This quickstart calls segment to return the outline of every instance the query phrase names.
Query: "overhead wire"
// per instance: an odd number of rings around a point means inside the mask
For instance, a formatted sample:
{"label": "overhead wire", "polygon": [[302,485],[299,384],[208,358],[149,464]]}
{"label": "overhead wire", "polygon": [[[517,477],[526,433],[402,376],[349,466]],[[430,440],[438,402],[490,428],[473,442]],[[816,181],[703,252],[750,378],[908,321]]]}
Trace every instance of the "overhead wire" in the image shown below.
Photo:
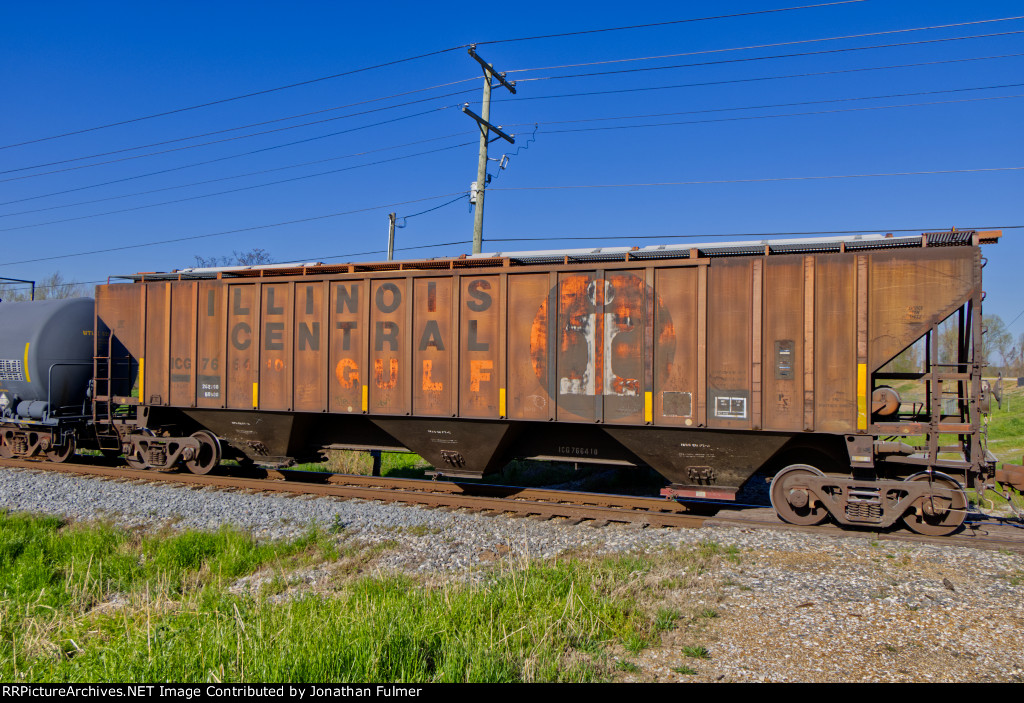
{"label": "overhead wire", "polygon": [[[333,107],[192,135],[114,150],[0,171],[0,175],[95,158],[201,138],[329,112],[478,80],[477,76]],[[716,61],[576,74],[518,79],[523,82],[599,76],[622,73],[658,71],[682,68],[838,53],[1002,36],[1024,33],[1024,30],[960,37],[941,38],[911,42],[822,50],[770,56],[749,57]],[[660,56],[620,59],[581,64],[577,66],[652,60],[662,58],[704,54],[800,44],[923,30],[1023,19],[1024,15],[970,22],[893,30],[889,31],[750,46],[715,49]],[[193,148],[273,133],[420,103],[475,92],[471,89],[397,104],[336,117],[195,145],[183,148]],[[150,155],[164,154],[168,151],[159,151]],[[520,72],[540,69],[519,69]]]}
{"label": "overhead wire", "polygon": [[462,193],[451,192],[442,194],[344,211],[285,221],[202,234],[179,237],[156,241],[122,245],[78,252],[7,262],[0,262],[0,266],[7,266],[78,257],[147,247],[179,242],[196,240],[275,228],[291,225],[317,221],[354,214],[448,197]]}
{"label": "overhead wire", "polygon": [[350,70],[330,75],[251,92],[227,98],[220,99],[119,121],[30,140],[0,146],[0,150],[91,132],[185,112],[271,93],[342,77],[434,56],[466,48],[467,44],[456,46]]}
{"label": "overhead wire", "polygon": [[[919,96],[973,91],[1024,86],[1024,82],[972,87],[903,93],[896,93],[873,96],[865,96],[846,98],[838,98],[810,101],[805,101],[724,108],[714,108],[674,112],[577,119],[573,120],[547,120],[539,123],[544,125],[646,118],[734,111],[745,110],[766,109],[830,103]],[[508,127],[525,126],[539,124],[535,121],[526,123],[511,123],[504,125]]]}
{"label": "overhead wire", "polygon": [[[95,131],[204,108],[308,85],[435,56],[466,48],[469,44],[459,45],[349,70],[333,74],[242,94],[151,114],[10,144],[0,145],[0,150],[12,148]],[[569,32],[540,36],[510,38],[477,42],[478,45],[485,45],[606,32],[631,30],[686,23],[724,19],[859,3],[867,0],[839,0],[835,2],[821,3],[738,13],[607,28]]]}
{"label": "overhead wire", "polygon": [[[173,148],[157,152],[124,157],[116,159],[43,172],[2,179],[1,183],[78,170],[170,153],[251,137],[309,125],[294,125],[292,126],[249,135],[243,135],[204,143]],[[235,155],[234,158],[305,143],[339,135],[435,113],[442,110],[458,107],[458,105],[445,105],[424,111],[360,126],[250,151]]]}
{"label": "overhead wire", "polygon": [[663,66],[644,67],[614,70],[519,79],[516,84],[534,81],[542,81],[592,77],[687,68],[766,60],[793,58],[858,51],[914,46],[918,45],[1024,34],[1024,30],[1014,30],[1005,32],[958,37],[942,38],[868,46],[825,49],[807,52],[798,52],[768,56],[734,58]]}
{"label": "overhead wire", "polygon": [[585,184],[550,186],[493,187],[488,190],[495,191],[554,190],[575,189],[622,188],[723,184],[778,182],[883,177],[992,172],[1015,171],[1024,170],[1024,166],[914,171],[883,173],[852,174],[817,176],[802,176],[736,179],[727,179],[692,181],[609,184]]}
{"label": "overhead wire", "polygon": [[[468,94],[476,90],[463,90],[401,103],[295,125],[242,135],[135,156],[130,158],[140,158],[217,144],[295,129],[399,108],[445,98]],[[139,149],[164,145],[201,137],[214,135],[292,118],[282,118],[275,120],[238,127],[132,147],[56,161],[0,171],[0,175],[95,158],[122,153]],[[130,159],[119,159],[90,165],[102,165]],[[452,106],[445,105],[435,109],[444,109]],[[321,112],[342,108],[330,108]],[[48,173],[56,173],[62,171],[52,171]]]}
{"label": "overhead wire", "polygon": [[[509,191],[641,187],[743,183],[778,182],[880,177],[992,172],[1024,170],[1024,166],[1004,167],[864,174],[851,174],[824,176],[803,176],[745,179],[730,179],[699,181],[640,183],[624,184],[603,184],[544,186],[502,187],[491,188],[492,191]],[[286,221],[203,234],[135,244],[8,262],[0,262],[0,266],[6,266],[77,257],[200,239],[272,228],[326,219],[457,195],[462,197],[462,191],[440,195],[380,205]]]}
{"label": "overhead wire", "polygon": [[[1024,19],[1024,15],[940,25],[935,25],[865,33],[763,44],[702,50],[652,56],[636,57],[539,67],[514,69],[507,71],[508,74],[544,70],[554,70],[564,68],[575,68],[598,65],[663,59],[737,51],[771,48],[829,41],[835,41],[910,32],[931,30]],[[523,82],[533,79],[523,78],[516,81]]]}
{"label": "overhead wire", "polygon": [[[805,116],[888,109],[964,103],[1005,99],[1022,98],[1023,94],[863,107],[766,115],[758,115],[710,119],[567,129],[544,130],[543,134],[560,134],[596,131],[660,127]],[[476,142],[466,142],[458,144],[363,164],[233,189],[105,212],[0,229],[4,232],[103,216],[228,194],[348,171],[476,144]],[[84,205],[229,180],[298,167],[291,165],[256,172],[225,177],[110,197],[0,215],[1,218]],[[653,115],[643,115],[556,121],[548,124],[559,124],[605,120],[631,119],[680,114],[687,114],[746,109],[760,109],[755,108],[728,108]],[[891,95],[804,102],[796,104],[810,104],[895,97]],[[987,89],[991,87],[955,89],[947,91],[928,91],[903,95],[928,94]],[[332,160],[349,157],[336,157]],[[310,163],[321,163],[325,160]]]}
{"label": "overhead wire", "polygon": [[476,42],[477,46],[566,37],[608,32],[650,28],[705,21],[735,18],[798,10],[818,8],[859,3],[866,0],[838,0],[840,1],[781,8],[734,13],[722,15],[683,19],[614,27],[556,33]]}
{"label": "overhead wire", "polygon": [[191,201],[240,192],[313,178],[406,159],[467,146],[474,146],[478,142],[472,141],[463,143],[367,163],[306,175],[210,193],[201,194],[172,200],[80,216],[4,228],[0,229],[0,232],[14,231],[99,217]]}
{"label": "overhead wire", "polygon": [[[0,214],[0,218],[66,208],[156,193],[219,182],[297,168],[387,151],[455,137],[473,134],[469,130],[415,141],[406,143],[357,152],[350,154],[255,171],[199,181],[96,199],[4,214]],[[0,206],[63,194],[71,191],[62,191],[55,193],[39,195],[0,203]],[[142,174],[133,178],[141,178],[152,174]],[[108,184],[97,184],[93,187]]]}
{"label": "overhead wire", "polygon": [[665,122],[644,124],[632,124],[566,129],[543,130],[545,135],[586,132],[660,127],[717,123],[725,122],[746,121],[802,116],[811,116],[852,112],[862,112],[901,108],[956,104],[997,100],[1023,98],[1024,94],[996,96],[950,100],[860,107],[840,108],[829,110],[824,110],[765,115],[754,115],[706,119]]}
{"label": "overhead wire", "polygon": [[642,92],[720,85],[821,76],[927,66],[1020,57],[1024,56],[1024,52],[932,61],[846,69],[839,69],[826,71],[720,80],[647,87],[614,89],[581,92],[493,99],[491,103],[500,102],[516,102],[536,100],[553,99]]}

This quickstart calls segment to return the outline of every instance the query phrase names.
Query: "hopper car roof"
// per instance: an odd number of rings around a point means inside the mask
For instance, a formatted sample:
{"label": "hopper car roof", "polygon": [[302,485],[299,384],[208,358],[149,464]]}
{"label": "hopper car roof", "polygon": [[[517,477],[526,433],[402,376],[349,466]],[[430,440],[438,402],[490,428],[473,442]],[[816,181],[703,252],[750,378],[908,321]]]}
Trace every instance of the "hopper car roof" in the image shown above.
{"label": "hopper car roof", "polygon": [[955,230],[912,235],[864,234],[824,237],[655,245],[640,247],[613,247],[483,253],[452,258],[367,263],[325,264],[318,262],[299,262],[264,265],[181,269],[168,272],[146,272],[110,278],[135,282],[310,275],[372,271],[444,270],[535,265],[568,265],[579,263],[637,261],[769,255],[828,253],[944,246],[972,246],[997,242],[1001,235],[999,230]]}

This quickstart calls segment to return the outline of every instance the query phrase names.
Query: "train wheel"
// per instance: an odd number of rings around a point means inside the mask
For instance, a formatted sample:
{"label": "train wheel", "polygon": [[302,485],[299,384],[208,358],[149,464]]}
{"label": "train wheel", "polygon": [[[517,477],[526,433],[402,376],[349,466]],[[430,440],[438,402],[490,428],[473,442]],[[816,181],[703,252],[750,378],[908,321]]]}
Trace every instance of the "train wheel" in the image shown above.
{"label": "train wheel", "polygon": [[200,447],[198,455],[191,460],[185,462],[186,467],[194,474],[207,474],[218,465],[222,457],[222,452],[219,440],[210,432],[202,430],[195,433],[191,436],[199,441]]}
{"label": "train wheel", "polygon": [[48,460],[55,463],[63,463],[70,457],[74,455],[75,449],[75,443],[73,437],[69,435],[65,439],[63,444],[46,450],[45,455]]}
{"label": "train wheel", "polygon": [[131,469],[145,469],[149,467],[148,463],[139,452],[135,451],[131,452],[126,452],[124,455],[125,461]]}
{"label": "train wheel", "polygon": [[772,506],[783,521],[791,524],[807,526],[820,524],[829,515],[828,510],[820,504],[812,506],[812,496],[807,488],[806,479],[811,476],[824,478],[825,474],[812,466],[804,464],[794,464],[782,469],[774,478],[770,487],[770,498]]}
{"label": "train wheel", "polygon": [[930,536],[944,536],[955,532],[963,523],[966,516],[967,498],[960,484],[950,476],[939,472],[921,473],[909,477],[905,481],[924,482],[930,481],[933,486],[950,491],[952,496],[927,493],[912,504],[910,510],[903,517],[904,522],[913,532]]}

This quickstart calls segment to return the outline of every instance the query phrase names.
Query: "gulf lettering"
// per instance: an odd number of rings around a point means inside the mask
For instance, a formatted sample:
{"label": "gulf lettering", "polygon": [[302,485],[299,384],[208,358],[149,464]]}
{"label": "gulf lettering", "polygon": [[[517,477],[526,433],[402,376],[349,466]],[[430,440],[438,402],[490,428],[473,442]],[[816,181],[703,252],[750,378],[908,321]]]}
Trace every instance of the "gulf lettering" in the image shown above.
{"label": "gulf lettering", "polygon": [[335,375],[338,381],[343,388],[349,389],[358,385],[359,381],[358,365],[353,360],[346,358],[341,358],[338,362],[335,368]]}

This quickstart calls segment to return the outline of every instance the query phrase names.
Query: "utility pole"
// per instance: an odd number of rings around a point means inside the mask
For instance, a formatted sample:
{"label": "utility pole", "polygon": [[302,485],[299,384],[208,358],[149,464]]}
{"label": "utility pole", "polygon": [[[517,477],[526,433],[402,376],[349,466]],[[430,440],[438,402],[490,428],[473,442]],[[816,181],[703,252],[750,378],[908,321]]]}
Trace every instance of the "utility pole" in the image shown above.
{"label": "utility pole", "polygon": [[389,231],[387,253],[387,260],[389,261],[393,260],[394,240],[396,221],[396,213],[389,213]]}
{"label": "utility pole", "polygon": [[489,122],[492,81],[495,77],[499,83],[515,94],[515,82],[510,82],[505,79],[505,73],[496,73],[492,65],[485,62],[475,51],[476,45],[472,44],[467,52],[483,67],[484,77],[484,85],[482,105],[482,115],[477,115],[468,109],[468,103],[463,106],[462,110],[477,122],[481,132],[475,197],[474,232],[472,253],[477,254],[481,253],[485,186],[486,188],[489,135],[491,129],[500,137],[514,145],[514,137],[506,134]]}

